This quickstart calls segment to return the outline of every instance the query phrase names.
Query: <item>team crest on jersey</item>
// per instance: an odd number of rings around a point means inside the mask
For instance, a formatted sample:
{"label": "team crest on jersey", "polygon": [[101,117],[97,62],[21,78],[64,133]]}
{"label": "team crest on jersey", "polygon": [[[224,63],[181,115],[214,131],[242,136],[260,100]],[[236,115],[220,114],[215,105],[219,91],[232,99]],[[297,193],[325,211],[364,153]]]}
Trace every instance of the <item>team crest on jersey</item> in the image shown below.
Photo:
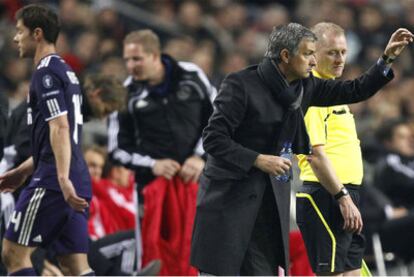
{"label": "team crest on jersey", "polygon": [[53,80],[51,76],[49,75],[45,75],[44,77],[43,75],[42,82],[42,83],[44,87],[49,89],[50,88],[53,86]]}

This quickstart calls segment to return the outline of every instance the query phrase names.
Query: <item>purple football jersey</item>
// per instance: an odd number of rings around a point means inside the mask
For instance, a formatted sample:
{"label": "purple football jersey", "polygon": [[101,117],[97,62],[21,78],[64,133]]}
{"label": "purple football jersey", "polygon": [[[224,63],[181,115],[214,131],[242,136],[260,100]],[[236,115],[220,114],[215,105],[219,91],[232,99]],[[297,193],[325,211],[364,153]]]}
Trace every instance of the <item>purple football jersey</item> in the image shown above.
{"label": "purple football jersey", "polygon": [[59,55],[49,55],[41,59],[32,77],[28,102],[28,123],[32,128],[31,142],[32,144],[32,152],[35,168],[32,178],[31,186],[42,187],[53,190],[60,190],[57,178],[57,171],[54,157],[49,137],[49,128],[48,121],[60,116],[67,115],[70,127],[71,155],[70,173],[69,178],[73,183],[78,195],[87,198],[91,198],[91,185],[90,176],[81,149],[81,138],[83,118],[81,111],[82,99],[81,91],[78,79],[73,71]]}

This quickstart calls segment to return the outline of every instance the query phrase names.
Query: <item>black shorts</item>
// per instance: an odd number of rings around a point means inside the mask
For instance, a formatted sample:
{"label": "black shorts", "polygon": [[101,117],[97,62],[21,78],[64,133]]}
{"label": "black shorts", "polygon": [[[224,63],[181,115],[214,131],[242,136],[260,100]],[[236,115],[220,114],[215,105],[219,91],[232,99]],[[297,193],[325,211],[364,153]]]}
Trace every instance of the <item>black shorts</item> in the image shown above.
{"label": "black shorts", "polygon": [[[304,182],[304,184],[296,195],[296,212],[297,222],[303,237],[306,246],[309,259],[312,268],[315,273],[338,273],[361,268],[361,264],[365,247],[365,240],[363,236],[355,233],[350,233],[343,230],[344,221],[337,202],[329,192],[318,183],[312,182]],[[353,185],[346,185],[352,199],[359,209],[359,186]]]}

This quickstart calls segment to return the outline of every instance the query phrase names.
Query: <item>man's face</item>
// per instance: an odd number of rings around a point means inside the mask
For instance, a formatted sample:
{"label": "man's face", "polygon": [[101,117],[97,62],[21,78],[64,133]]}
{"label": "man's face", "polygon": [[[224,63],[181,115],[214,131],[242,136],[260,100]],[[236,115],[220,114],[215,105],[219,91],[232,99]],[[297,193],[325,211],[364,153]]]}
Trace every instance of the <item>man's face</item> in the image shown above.
{"label": "man's face", "polygon": [[88,150],[84,155],[85,160],[88,167],[89,172],[92,178],[96,180],[100,180],[102,176],[103,169],[105,162],[105,158],[99,153],[92,150]]}
{"label": "man's face", "polygon": [[289,61],[289,68],[291,79],[298,79],[305,78],[309,77],[311,70],[316,66],[316,62],[314,54],[315,52],[315,42],[307,39],[303,39],[300,43],[296,54],[292,55]]}
{"label": "man's face", "polygon": [[336,34],[332,32],[326,32],[322,37],[316,44],[316,50],[315,54],[317,62],[316,71],[324,77],[327,78],[336,78],[341,76],[343,72],[346,59],[347,49],[347,43],[344,34]]}
{"label": "man's face", "polygon": [[151,79],[151,78],[154,73],[154,66],[157,60],[157,55],[153,53],[149,53],[145,52],[143,47],[141,44],[133,43],[129,43],[124,46],[123,53],[123,57],[125,62],[128,73],[133,76],[134,80],[143,81]]}
{"label": "man's face", "polygon": [[410,156],[414,156],[414,146],[413,135],[410,128],[407,125],[401,124],[394,129],[390,147],[392,149],[398,153],[402,154],[402,155],[410,157]]}
{"label": "man's face", "polygon": [[34,57],[36,48],[36,42],[33,36],[33,35],[27,27],[23,24],[23,20],[19,19],[16,24],[16,33],[13,39],[13,40],[17,45],[19,52],[19,56],[22,58],[30,57]]}

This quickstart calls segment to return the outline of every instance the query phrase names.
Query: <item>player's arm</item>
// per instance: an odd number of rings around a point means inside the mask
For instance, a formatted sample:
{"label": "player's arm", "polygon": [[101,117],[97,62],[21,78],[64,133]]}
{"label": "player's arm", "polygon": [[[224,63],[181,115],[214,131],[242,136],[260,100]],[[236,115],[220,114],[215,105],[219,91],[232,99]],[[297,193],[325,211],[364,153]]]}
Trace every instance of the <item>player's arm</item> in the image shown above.
{"label": "player's arm", "polygon": [[70,131],[69,124],[66,113],[49,121],[50,137],[51,146],[54,154],[56,164],[58,180],[61,189],[65,199],[72,208],[78,211],[81,211],[87,207],[88,205],[87,201],[77,196],[76,192],[72,183],[69,179],[69,173],[71,157],[71,147],[69,129]]}
{"label": "player's arm", "polygon": [[[336,195],[343,187],[343,186],[335,172],[335,171],[331,162],[328,158],[324,149],[324,145],[316,145],[312,147],[312,154],[307,157],[308,161],[315,175],[324,188],[332,195]],[[344,219],[344,229],[350,232],[356,232],[361,233],[363,225],[361,215],[358,209],[353,202],[352,198],[348,194],[338,199],[339,206]]]}
{"label": "player's arm", "polygon": [[4,174],[0,175],[0,191],[3,192],[11,192],[13,191],[22,185],[27,178],[27,177],[31,175],[34,169],[33,157],[30,157],[19,166],[16,168],[6,172]]}

